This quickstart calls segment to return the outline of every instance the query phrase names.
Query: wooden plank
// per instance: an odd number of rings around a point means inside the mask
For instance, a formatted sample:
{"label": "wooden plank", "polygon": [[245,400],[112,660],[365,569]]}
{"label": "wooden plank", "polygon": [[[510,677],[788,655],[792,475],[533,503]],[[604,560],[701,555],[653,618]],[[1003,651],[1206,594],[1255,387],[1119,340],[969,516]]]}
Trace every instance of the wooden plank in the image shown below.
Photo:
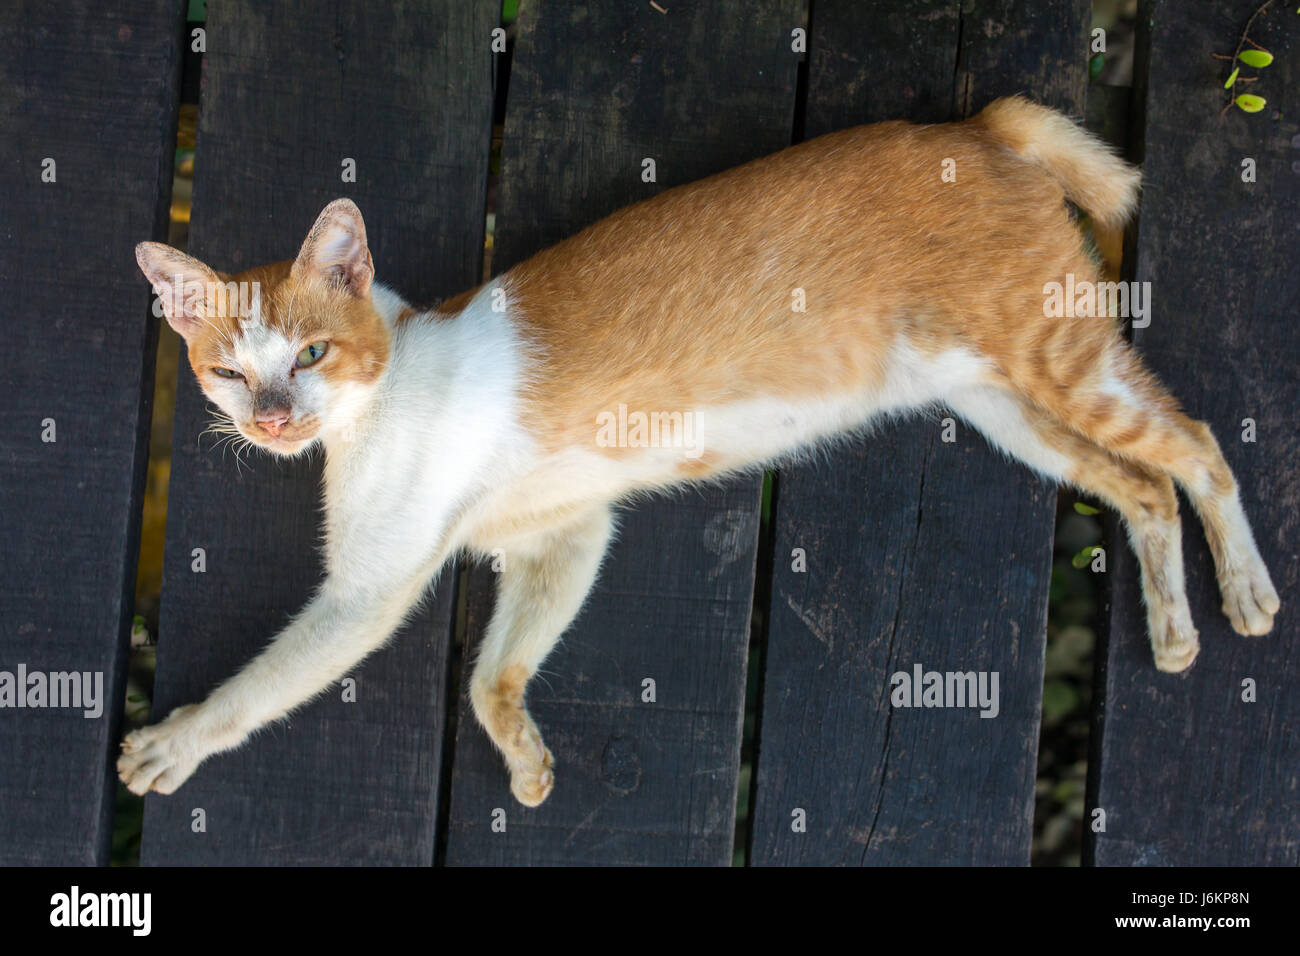
{"label": "wooden plank", "polygon": [[[146,458],[157,326],[133,262],[136,241],[165,236],[178,97],[182,3],[154,0],[113,12],[98,4],[8,3],[0,11],[0,163],[5,172],[5,201],[0,206],[0,233],[8,245],[0,271],[4,356],[0,379],[0,609],[0,671],[85,672],[102,680],[99,717],[87,718],[84,708],[0,710],[0,864],[106,865],[115,793],[111,764],[120,728]],[[53,161],[53,182],[42,179],[46,160]],[[50,419],[54,441],[44,441]]]}
{"label": "wooden plank", "polygon": [[[512,801],[504,768],[462,698],[447,852],[448,863],[728,863],[731,857],[746,660],[761,484],[754,478],[629,507],[621,521],[621,532],[586,608],[530,689],[530,708],[557,761],[557,789],[541,807],[528,811]],[[628,1],[569,11],[557,4],[523,4],[509,95],[497,244],[500,268],[510,265],[624,205],[781,148],[789,143],[797,67],[789,32],[800,23],[801,3],[791,0],[747,7],[743,17],[704,5],[659,12],[646,3]],[[480,636],[490,609],[491,572],[473,577],[470,637]],[[658,183],[642,182],[642,158],[656,160]],[[656,680],[657,702],[641,703],[641,681]],[[506,809],[506,832],[491,830],[494,808]]]}
{"label": "wooden plank", "polygon": [[[216,267],[232,270],[293,256],[324,203],[343,194],[356,200],[366,216],[377,276],[415,302],[427,302],[475,284],[481,264],[493,70],[489,36],[499,14],[490,3],[406,2],[373,6],[230,0],[211,7],[198,140],[192,250]],[[175,796],[147,798],[143,855],[146,863],[264,864],[431,863],[446,700],[444,691],[453,591],[446,576],[435,597],[394,641],[356,670],[357,702],[345,703],[333,692],[256,737],[240,750],[210,759]],[[197,437],[207,421],[204,401],[187,365],[181,372],[160,635],[156,714],[198,699],[249,659],[298,611],[320,578],[318,497],[320,460],[294,462],[255,456],[244,469]],[[206,548],[206,573],[191,572],[192,549]],[[193,833],[190,819],[195,808],[206,810],[207,832]],[[343,159],[356,159],[356,183],[340,182]]]}
{"label": "wooden plank", "polygon": [[[1300,856],[1300,698],[1293,691],[1300,677],[1300,561],[1297,471],[1300,445],[1294,417],[1300,405],[1300,336],[1295,321],[1300,299],[1295,213],[1300,204],[1300,128],[1290,103],[1300,85],[1300,53],[1293,5],[1274,4],[1250,33],[1277,58],[1249,90],[1270,100],[1264,112],[1249,116],[1234,109],[1220,122],[1228,65],[1214,71],[1211,53],[1231,54],[1258,1],[1236,0],[1202,9],[1171,3],[1153,3],[1139,20],[1150,49],[1145,121],[1144,181],[1135,279],[1150,282],[1154,306],[1149,327],[1135,331],[1135,342],[1147,363],[1195,417],[1209,423],[1237,477],[1244,506],[1283,604],[1272,635],[1245,639],[1232,631],[1220,610],[1221,601],[1205,536],[1184,498],[1183,531],[1189,598],[1202,652],[1188,673],[1163,675],[1152,667],[1134,558],[1124,549],[1113,566],[1110,632],[1103,663],[1091,807],[1105,811],[1105,832],[1089,832],[1092,861],[1101,865],[1294,865]],[[1256,182],[1241,181],[1245,157],[1256,162]],[[1243,442],[1243,419],[1256,422],[1257,441]],[[1242,700],[1245,679],[1256,682],[1256,702]]]}
{"label": "wooden plank", "polygon": [[[777,478],[773,580],[758,749],[750,859],[755,864],[1025,864],[1029,860],[1055,495],[1051,487],[990,449],[976,431],[960,424],[953,444],[940,440],[940,414],[888,426],[818,463],[782,470]],[[818,3],[813,11],[806,132],[811,136],[853,124],[895,118],[938,123],[973,113],[998,96],[1025,90],[1046,104],[1082,113],[1088,3],[1078,0],[1026,3],[977,1],[973,4]],[[975,710],[894,709],[889,704],[890,676],[920,664],[925,670],[998,672],[1001,713],[982,720]],[[794,570],[795,548],[806,553],[807,572]]]}

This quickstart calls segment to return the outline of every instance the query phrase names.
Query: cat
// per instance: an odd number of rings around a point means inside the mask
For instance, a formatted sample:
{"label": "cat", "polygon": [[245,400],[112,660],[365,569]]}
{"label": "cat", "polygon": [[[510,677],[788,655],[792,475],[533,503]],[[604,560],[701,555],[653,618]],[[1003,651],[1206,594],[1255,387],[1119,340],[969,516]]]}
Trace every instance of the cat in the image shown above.
{"label": "cat", "polygon": [[[186,347],[197,382],[241,439],[276,455],[296,456],[323,444],[326,577],[318,593],[263,653],[205,698],[125,737],[117,771],[131,791],[173,793],[208,755],[239,746],[254,731],[325,690],[389,638],[453,554],[505,554],[497,603],[470,680],[473,712],[505,759],[515,799],[536,807],[555,786],[554,758],[525,707],[525,687],[586,600],[615,527],[612,507],[633,493],[758,468],[858,428],[881,414],[944,403],[998,447],[1054,481],[1073,484],[1116,507],[1138,558],[1156,667],[1173,673],[1189,667],[1200,648],[1185,593],[1175,481],[1183,487],[1204,523],[1228,620],[1242,635],[1268,633],[1280,603],[1243,512],[1234,478],[1206,424],[1187,418],[1139,360],[1111,316],[1052,318],[1043,303],[1050,285],[1100,277],[1066,201],[1085,209],[1100,230],[1120,231],[1136,206],[1140,174],[1063,115],[1019,97],[998,100],[967,121],[925,126],[888,122],[832,133],[626,208],[431,311],[416,310],[376,280],[362,214],[347,198],[327,204],[294,259],[228,276],[160,243],[140,243],[136,258]],[[657,419],[663,441],[645,441],[644,422]]]}

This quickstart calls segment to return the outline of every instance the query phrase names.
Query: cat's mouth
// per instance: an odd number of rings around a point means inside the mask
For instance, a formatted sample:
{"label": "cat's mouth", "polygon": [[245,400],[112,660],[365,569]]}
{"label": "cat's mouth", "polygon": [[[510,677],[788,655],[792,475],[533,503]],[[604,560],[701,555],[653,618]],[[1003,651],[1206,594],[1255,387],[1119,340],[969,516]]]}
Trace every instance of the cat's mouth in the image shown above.
{"label": "cat's mouth", "polygon": [[317,438],[320,430],[318,421],[313,417],[299,421],[288,423],[276,429],[274,435],[256,423],[245,426],[242,430],[247,438],[259,447],[276,454],[293,455],[301,451]]}

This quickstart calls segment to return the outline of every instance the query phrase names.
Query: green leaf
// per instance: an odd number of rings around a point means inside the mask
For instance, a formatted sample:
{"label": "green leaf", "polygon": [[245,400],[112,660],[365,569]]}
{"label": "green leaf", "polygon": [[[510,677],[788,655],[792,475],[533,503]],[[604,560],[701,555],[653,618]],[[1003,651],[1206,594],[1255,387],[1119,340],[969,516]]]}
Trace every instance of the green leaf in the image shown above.
{"label": "green leaf", "polygon": [[136,703],[140,703],[145,701],[144,695],[136,694],[130,694],[127,699],[129,702]]}
{"label": "green leaf", "polygon": [[1105,64],[1105,55],[1102,53],[1097,53],[1090,58],[1089,63],[1089,76],[1090,80],[1094,80],[1100,75],[1104,68]]}
{"label": "green leaf", "polygon": [[1075,502],[1073,505],[1074,510],[1081,515],[1095,515],[1100,514],[1100,510],[1084,503],[1080,502]]}
{"label": "green leaf", "polygon": [[1093,559],[1093,551],[1099,548],[1099,545],[1089,545],[1084,548],[1071,559],[1071,565],[1077,569],[1082,569],[1088,567],[1091,563]]}
{"label": "green leaf", "polygon": [[1245,112],[1250,113],[1256,113],[1262,110],[1266,104],[1266,100],[1259,96],[1251,94],[1241,94],[1234,99],[1234,103]]}
{"label": "green leaf", "polygon": [[1235,67],[1228,78],[1224,85],[1224,89],[1231,89],[1237,78],[1240,71],[1240,67]]}
{"label": "green leaf", "polygon": [[1059,680],[1049,680],[1044,683],[1042,695],[1042,704],[1044,719],[1049,724],[1056,722],[1076,708],[1080,702],[1080,695],[1070,684]]}
{"label": "green leaf", "polygon": [[1238,58],[1247,65],[1256,68],[1262,68],[1266,67],[1272,63],[1274,59],[1271,53],[1261,50],[1252,49],[1242,51]]}
{"label": "green leaf", "polygon": [[1053,799],[1060,803],[1065,803],[1079,794],[1079,788],[1077,782],[1067,779],[1061,781],[1053,788],[1052,793]]}

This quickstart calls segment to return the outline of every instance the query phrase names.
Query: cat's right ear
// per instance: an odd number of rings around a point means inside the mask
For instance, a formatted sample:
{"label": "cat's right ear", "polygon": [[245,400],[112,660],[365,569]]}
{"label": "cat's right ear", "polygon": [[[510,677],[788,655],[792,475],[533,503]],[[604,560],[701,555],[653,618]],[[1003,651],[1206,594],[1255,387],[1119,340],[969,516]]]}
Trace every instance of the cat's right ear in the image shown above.
{"label": "cat's right ear", "polygon": [[335,199],[325,207],[310,231],[292,268],[295,276],[314,275],[347,290],[351,295],[361,299],[368,298],[374,274],[373,261],[369,250],[365,226],[360,210],[349,198]]}
{"label": "cat's right ear", "polygon": [[219,282],[216,273],[203,263],[162,243],[142,242],[136,246],[136,257],[141,269],[159,296],[168,323],[188,342],[206,321],[206,309],[209,289]]}

